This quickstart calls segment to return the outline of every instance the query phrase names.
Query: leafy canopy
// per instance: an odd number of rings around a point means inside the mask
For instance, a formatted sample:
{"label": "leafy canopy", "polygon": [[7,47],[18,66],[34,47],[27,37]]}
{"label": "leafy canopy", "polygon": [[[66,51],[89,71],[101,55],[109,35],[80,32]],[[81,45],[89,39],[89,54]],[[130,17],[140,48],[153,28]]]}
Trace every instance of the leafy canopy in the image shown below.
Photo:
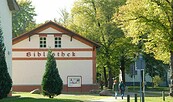
{"label": "leafy canopy", "polygon": [[14,11],[12,14],[12,20],[13,24],[12,22],[13,30],[13,37],[16,37],[23,33],[28,31],[34,28],[35,28],[36,24],[34,18],[35,15],[36,17],[35,9],[32,5],[31,3],[33,3],[29,0],[22,0],[18,1],[18,2],[20,9],[19,11]]}
{"label": "leafy canopy", "polygon": [[127,32],[126,35],[127,36],[132,38],[134,43],[138,44],[142,39],[144,43],[144,50],[148,53],[154,53],[156,59],[162,60],[163,61],[167,63],[169,62],[170,51],[172,51],[173,49],[173,45],[172,38],[173,36],[171,28],[171,24],[172,22],[170,18],[171,18],[171,14],[172,10],[170,5],[170,1],[168,0],[127,0],[126,5],[122,6],[119,10],[118,17],[120,23],[123,30]]}
{"label": "leafy canopy", "polygon": [[[105,85],[106,85],[107,78],[105,77],[109,76],[109,88],[111,88],[112,82],[111,84],[112,78],[113,77],[118,76],[119,71],[117,71],[119,68],[120,63],[119,65],[121,55],[123,55],[126,57],[131,54],[129,53],[133,52],[132,49],[133,47],[128,45],[132,45],[130,41],[130,39],[126,39],[123,32],[117,25],[118,24],[113,21],[114,15],[117,11],[118,13],[118,7],[122,5],[125,1],[126,0],[80,0],[76,1],[73,7],[71,12],[72,18],[71,23],[68,27],[88,38],[95,41],[96,42],[98,42],[101,46],[98,51],[97,56],[97,71],[103,75],[104,75]],[[105,71],[103,67],[106,67],[106,73]],[[131,58],[126,58],[127,60],[126,61],[130,59]],[[120,43],[124,41],[124,44]]]}

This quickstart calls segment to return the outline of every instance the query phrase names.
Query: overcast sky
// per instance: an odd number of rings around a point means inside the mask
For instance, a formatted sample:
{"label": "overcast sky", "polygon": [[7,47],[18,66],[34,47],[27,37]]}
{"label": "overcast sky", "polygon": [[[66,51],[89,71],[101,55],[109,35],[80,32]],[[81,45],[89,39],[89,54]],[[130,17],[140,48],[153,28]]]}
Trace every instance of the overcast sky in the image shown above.
{"label": "overcast sky", "polygon": [[32,5],[36,8],[35,9],[37,16],[35,17],[36,21],[36,23],[43,23],[47,20],[54,20],[54,18],[58,18],[60,17],[58,11],[59,13],[61,8],[62,9],[66,8],[66,9],[69,13],[71,9],[75,0],[30,0],[32,1]]}

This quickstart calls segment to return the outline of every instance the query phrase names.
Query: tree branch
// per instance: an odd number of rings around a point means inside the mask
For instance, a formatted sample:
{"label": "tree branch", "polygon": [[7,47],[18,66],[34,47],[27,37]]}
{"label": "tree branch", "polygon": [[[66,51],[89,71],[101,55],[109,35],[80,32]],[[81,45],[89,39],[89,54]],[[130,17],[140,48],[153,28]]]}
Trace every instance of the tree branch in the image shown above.
{"label": "tree branch", "polygon": [[[151,1],[159,4],[161,4],[159,1],[161,0],[157,1],[159,0],[153,0]],[[168,0],[164,0],[170,5],[171,5],[171,2]]]}
{"label": "tree branch", "polygon": [[171,5],[171,2],[169,0],[165,0],[167,3]]}
{"label": "tree branch", "polygon": [[148,19],[147,17],[143,16],[139,16],[139,18],[141,18],[147,21],[148,22],[153,22],[152,25],[154,26],[158,25],[164,28],[164,30],[169,34],[168,30],[169,31],[167,28],[166,26],[165,28],[165,25],[159,21],[157,21],[153,19]]}
{"label": "tree branch", "polygon": [[[172,21],[169,15],[170,13],[165,10],[166,8],[165,9],[166,5],[165,7],[164,4],[156,0],[153,0],[153,2],[154,2],[159,6],[163,8],[163,10],[161,11],[165,12],[165,13],[167,17],[167,19],[171,26],[172,22]],[[169,0],[164,0],[170,5],[171,7],[171,2]]]}

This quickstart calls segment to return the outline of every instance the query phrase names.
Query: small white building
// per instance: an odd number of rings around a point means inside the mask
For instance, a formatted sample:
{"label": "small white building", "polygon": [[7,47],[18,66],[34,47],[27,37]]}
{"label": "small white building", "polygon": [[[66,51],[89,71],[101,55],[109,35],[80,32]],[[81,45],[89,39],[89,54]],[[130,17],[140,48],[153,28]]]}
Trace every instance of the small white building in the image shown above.
{"label": "small white building", "polygon": [[54,53],[57,64],[58,69],[64,85],[63,90],[65,92],[71,92],[69,91],[78,92],[87,92],[90,90],[98,88],[98,86],[96,83],[96,48],[100,46],[98,44],[79,35],[51,21],[44,24],[33,30],[13,39],[13,52],[12,56],[13,60],[13,90],[16,91],[30,91],[37,88],[41,88],[41,83],[43,75],[45,71],[45,67],[47,59],[47,55],[48,49],[51,49]]}
{"label": "small white building", "polygon": [[10,75],[12,74],[12,11],[17,10],[19,10],[18,4],[17,4],[16,0],[1,0],[0,3],[0,26],[2,30],[4,38],[4,43],[6,48],[6,52],[5,53],[8,70]]}
{"label": "small white building", "polygon": [[[126,84],[131,86],[136,85],[134,86],[139,85],[141,84],[139,83],[143,80],[141,80],[140,72],[138,71],[134,72],[137,73],[132,75],[133,74],[127,74],[126,72],[125,76],[126,80]],[[152,85],[152,77],[150,75],[146,74],[145,75],[144,80],[147,85],[148,82],[148,85]],[[143,74],[142,72],[141,74]]]}

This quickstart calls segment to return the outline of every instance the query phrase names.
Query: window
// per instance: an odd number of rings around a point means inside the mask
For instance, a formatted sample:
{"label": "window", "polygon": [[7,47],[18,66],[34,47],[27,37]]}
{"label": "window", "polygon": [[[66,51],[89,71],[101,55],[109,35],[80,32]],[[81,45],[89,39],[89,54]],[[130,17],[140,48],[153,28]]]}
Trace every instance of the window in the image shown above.
{"label": "window", "polygon": [[61,48],[61,37],[55,37],[55,48]]}
{"label": "window", "polygon": [[46,37],[40,37],[40,48],[46,48]]}

